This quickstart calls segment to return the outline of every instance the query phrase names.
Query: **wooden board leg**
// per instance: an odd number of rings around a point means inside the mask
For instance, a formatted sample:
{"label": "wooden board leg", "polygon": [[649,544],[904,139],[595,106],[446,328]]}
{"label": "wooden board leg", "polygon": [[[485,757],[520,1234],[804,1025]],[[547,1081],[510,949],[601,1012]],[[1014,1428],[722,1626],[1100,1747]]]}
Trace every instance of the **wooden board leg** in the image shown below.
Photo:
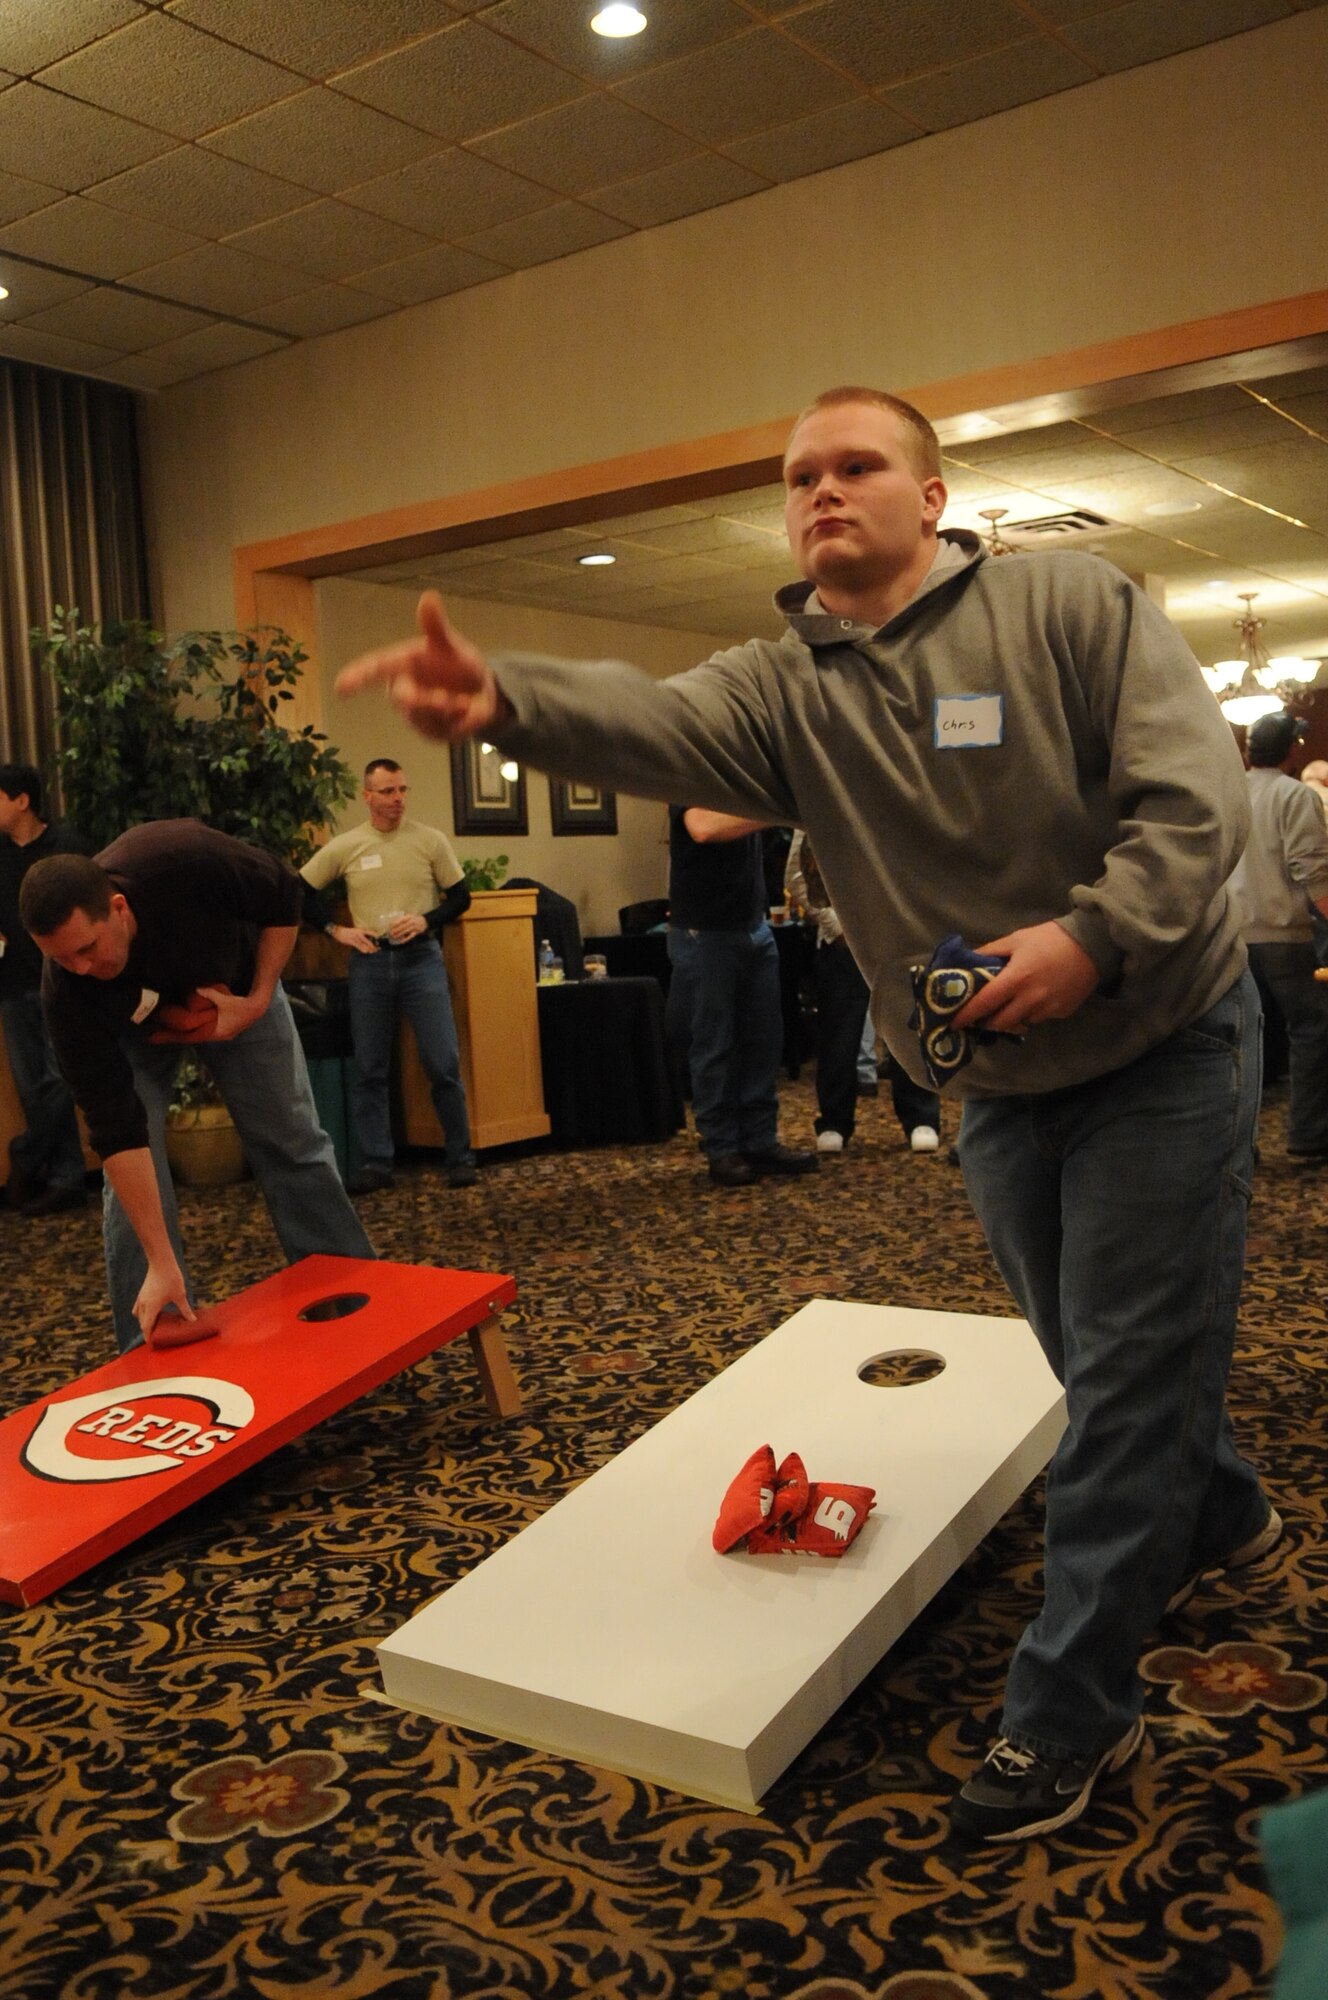
{"label": "wooden board leg", "polygon": [[486,1406],[492,1415],[506,1417],[518,1414],[522,1406],[521,1393],[512,1371],[506,1345],[497,1317],[493,1316],[469,1330],[469,1338],[481,1379]]}

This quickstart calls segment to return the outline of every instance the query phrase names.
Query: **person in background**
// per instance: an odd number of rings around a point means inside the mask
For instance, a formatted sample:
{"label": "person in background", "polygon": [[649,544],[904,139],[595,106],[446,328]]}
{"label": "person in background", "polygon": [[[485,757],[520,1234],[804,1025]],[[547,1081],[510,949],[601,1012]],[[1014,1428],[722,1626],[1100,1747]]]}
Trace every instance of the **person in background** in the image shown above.
{"label": "person in background", "polygon": [[[1301,781],[1313,791],[1318,799],[1327,824],[1328,822],[1328,760],[1310,760],[1300,771]],[[1312,919],[1317,967],[1328,968],[1328,920],[1315,908]]]}
{"label": "person in background", "polygon": [[[871,997],[831,903],[812,848],[804,832],[794,834],[786,866],[785,885],[791,904],[807,909],[816,927],[815,979],[817,1007],[816,1030],[817,1153],[838,1155],[851,1140],[856,1124],[855,1101],[861,1089],[859,1063]],[[939,1145],[940,1099],[935,1092],[917,1085],[899,1066],[887,1057],[894,1110],[912,1151],[919,1154],[935,1153]],[[870,1075],[875,1088],[878,1073],[873,1059]]]}
{"label": "person in background", "polygon": [[86,1201],[84,1157],[73,1096],[62,1077],[44,1023],[41,1005],[42,956],[19,919],[19,895],[26,873],[39,860],[60,853],[89,853],[89,843],[63,822],[43,819],[43,783],[35,767],[22,764],[0,764],[0,964],[0,1017],[9,1064],[27,1127],[10,1142],[7,1207],[31,1218],[81,1207]]}
{"label": "person in background", "polygon": [[1289,1058],[1288,1154],[1308,1164],[1328,1164],[1328,987],[1315,980],[1314,914],[1328,918],[1328,834],[1319,800],[1312,789],[1291,774],[1304,723],[1286,710],[1258,718],[1247,733],[1247,781],[1252,819],[1251,835],[1231,880],[1253,969],[1270,991],[1286,1024]]}
{"label": "person in background", "polygon": [[[400,1014],[411,1024],[445,1141],[444,1174],[449,1187],[469,1187],[477,1177],[449,983],[440,943],[443,926],[463,914],[471,900],[462,869],[445,835],[407,816],[408,782],[400,763],[380,756],[365,766],[363,794],[369,821],[326,842],[300,870],[309,891],[304,915],[349,949],[349,1002],[356,1075],[351,1094],[352,1115],[363,1164],[348,1185],[357,1196],[387,1188],[393,1180],[394,1148],[390,1109],[390,1072],[396,1022]],[[327,921],[320,893],[341,884],[350,906],[350,925]]]}
{"label": "person in background", "polygon": [[165,1141],[166,1116],[184,1039],[213,1078],[230,1113],[289,1263],[317,1253],[368,1259],[375,1255],[340,1180],[331,1143],[318,1124],[307,1069],[280,977],[299,930],[300,880],[283,860],[193,820],[164,820],[132,827],[95,857],[56,854],[33,865],[22,886],[19,914],[45,959],[42,994],[47,1031],[104,1169],[103,1233],[116,1340],[122,1352],[138,1344],[166,1311],[195,1318]]}
{"label": "person in background", "polygon": [[672,805],[669,817],[670,849],[668,954],[672,968],[668,1007],[686,1040],[694,1118],[712,1182],[725,1187],[747,1186],[761,1176],[801,1174],[816,1169],[817,1156],[788,1148],[778,1141],[778,1072],[783,1040],[777,947],[768,921],[761,821]]}

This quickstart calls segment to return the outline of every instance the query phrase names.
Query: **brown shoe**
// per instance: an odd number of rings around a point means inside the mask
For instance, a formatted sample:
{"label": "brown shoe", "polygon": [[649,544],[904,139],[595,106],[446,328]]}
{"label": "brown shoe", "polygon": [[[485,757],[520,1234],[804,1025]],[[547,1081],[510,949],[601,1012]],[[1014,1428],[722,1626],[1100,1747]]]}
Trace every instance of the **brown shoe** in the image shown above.
{"label": "brown shoe", "polygon": [[757,1177],[755,1169],[737,1154],[717,1154],[709,1157],[709,1175],[711,1180],[725,1187],[749,1186]]}

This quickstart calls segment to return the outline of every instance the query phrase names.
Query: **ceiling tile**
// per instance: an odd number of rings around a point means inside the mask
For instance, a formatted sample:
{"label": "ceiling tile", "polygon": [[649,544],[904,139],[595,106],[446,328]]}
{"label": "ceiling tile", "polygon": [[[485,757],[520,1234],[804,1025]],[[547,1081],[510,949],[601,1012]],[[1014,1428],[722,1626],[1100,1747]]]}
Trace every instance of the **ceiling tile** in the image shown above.
{"label": "ceiling tile", "polygon": [[553,204],[552,193],[460,148],[450,147],[387,175],[343,191],[346,202],[439,237],[457,237]]}
{"label": "ceiling tile", "polygon": [[729,143],[725,150],[734,159],[774,181],[788,181],[882,151],[919,136],[917,128],[872,98],[856,100]]}
{"label": "ceiling tile", "polygon": [[1100,70],[1113,72],[1158,59],[1285,17],[1287,10],[1284,0],[1135,0],[1106,14],[1073,24],[1065,30],[1066,40]]}
{"label": "ceiling tile", "polygon": [[1203,453],[1242,450],[1250,446],[1287,441],[1296,433],[1283,416],[1250,399],[1244,397],[1242,406],[1220,415],[1198,415],[1129,432],[1128,441],[1135,449],[1172,462]]}
{"label": "ceiling tile", "polygon": [[1178,459],[1179,466],[1194,477],[1231,490],[1262,505],[1279,510],[1318,527],[1328,523],[1328,461],[1323,444],[1293,429],[1286,441],[1231,453],[1202,455]]}
{"label": "ceiling tile", "polygon": [[1102,14],[1121,4],[1123,0],[1038,0],[1037,13],[1053,26],[1064,26],[1092,15]]}
{"label": "ceiling tile", "polygon": [[328,279],[335,279],[416,253],[431,246],[426,236],[327,198],[229,237],[228,247]]}
{"label": "ceiling tile", "polygon": [[25,323],[42,330],[132,353],[199,329],[207,323],[203,316],[185,308],[135,296],[128,293],[100,287],[30,317]]}
{"label": "ceiling tile", "polygon": [[625,160],[644,172],[670,163],[694,152],[694,142],[616,98],[598,94],[561,107],[472,142],[474,150],[489,159],[566,194],[577,194],[619,178]]}
{"label": "ceiling tile", "polygon": [[7,324],[0,327],[0,355],[38,365],[75,372],[86,372],[89,368],[116,361],[117,357],[112,349],[18,326]]}
{"label": "ceiling tile", "polygon": [[1313,395],[1293,396],[1283,393],[1279,400],[1279,408],[1283,409],[1290,418],[1314,431],[1320,438],[1328,440],[1328,389]]}
{"label": "ceiling tile", "polygon": [[199,146],[186,145],[88,189],[92,197],[116,209],[174,223],[209,238],[221,237],[306,203],[307,191]]}
{"label": "ceiling tile", "polygon": [[21,0],[0,0],[0,41],[7,69],[26,75],[60,59],[88,43],[140,16],[144,11],[138,0],[58,0],[35,6]]}
{"label": "ceiling tile", "polygon": [[211,311],[241,317],[261,317],[262,306],[291,295],[293,275],[287,270],[219,244],[207,244],[184,255],[133,273],[135,287]]}
{"label": "ceiling tile", "polygon": [[506,274],[511,266],[479,256],[468,250],[442,246],[400,261],[355,274],[357,288],[404,306],[426,302]]}
{"label": "ceiling tile", "polygon": [[0,174],[0,223],[12,221],[60,200],[60,190],[6,174]]}
{"label": "ceiling tile", "polygon": [[727,560],[733,547],[756,548],[769,554],[769,545],[765,536],[749,525],[714,514],[701,519],[639,532],[637,539],[662,553],[677,554],[704,553],[718,555]]}
{"label": "ceiling tile", "polygon": [[40,161],[42,178],[67,191],[76,191],[170,149],[169,137],[92,106],[80,103],[31,83],[20,83],[0,94],[0,170],[23,176]]}
{"label": "ceiling tile", "polygon": [[963,0],[963,5],[937,5],[935,0],[823,0],[790,23],[791,32],[864,83],[875,86],[898,83],[919,74],[1028,37],[1030,19],[1008,0]]}
{"label": "ceiling tile", "polygon": [[974,121],[1092,80],[1096,73],[1090,64],[1049,38],[1028,40],[899,86],[888,93],[888,103],[929,130],[939,130]]}
{"label": "ceiling tile", "polygon": [[[437,150],[437,141],[405,124],[328,89],[316,87],[207,136],[206,148],[322,193],[335,193]],[[5,101],[0,97],[0,121]]]}
{"label": "ceiling tile", "polygon": [[81,277],[22,264],[0,252],[0,280],[9,290],[9,297],[0,301],[0,321],[19,320],[44,310],[49,306],[74,298],[91,289],[90,281]]}
{"label": "ceiling tile", "polygon": [[758,28],[706,51],[677,60],[618,87],[617,95],[702,140],[721,143],[817,110],[854,95],[850,82],[770,29]]}
{"label": "ceiling tile", "polygon": [[289,344],[278,336],[267,334],[260,330],[220,323],[146,351],[150,359],[187,364],[192,375],[250,360]]}
{"label": "ceiling tile", "polygon": [[183,138],[192,138],[296,91],[299,82],[289,73],[154,10],[89,47],[41,72],[41,82],[74,98],[112,110],[130,104],[144,121]]}
{"label": "ceiling tile", "polygon": [[165,224],[123,214],[78,196],[74,196],[0,229],[0,248],[100,277],[119,277],[146,264],[191,248],[198,239]]}
{"label": "ceiling tile", "polygon": [[378,317],[396,309],[390,301],[337,285],[327,285],[303,293],[264,308],[263,321],[277,330],[299,338],[315,337]]}
{"label": "ceiling tile", "polygon": [[112,364],[89,371],[100,379],[145,392],[154,392],[186,379],[196,371],[189,362],[180,360],[170,362],[142,355],[127,355],[119,358]]}
{"label": "ceiling tile", "polygon": [[437,0],[306,0],[218,0],[167,0],[167,13],[316,81],[436,30],[451,17]]}
{"label": "ceiling tile", "polygon": [[641,35],[616,40],[594,34],[588,27],[589,8],[568,5],[566,0],[504,0],[485,13],[484,22],[540,54],[600,83],[615,81],[713,44],[750,26],[750,16],[731,0],[691,0],[651,10],[648,29]]}
{"label": "ceiling tile", "polygon": [[735,200],[766,187],[769,183],[736,162],[706,153],[594,193],[596,205],[638,227],[650,227]]}
{"label": "ceiling tile", "polygon": [[473,21],[457,23],[408,49],[337,77],[334,88],[353,98],[391,112],[445,138],[459,141],[585,94],[585,83]]}
{"label": "ceiling tile", "polygon": [[[1123,436],[1165,424],[1199,418],[1219,417],[1248,408],[1251,400],[1237,383],[1221,383],[1210,387],[1111,408],[1095,413],[1091,420],[1096,429]],[[1147,438],[1139,441],[1147,449]]]}
{"label": "ceiling tile", "polygon": [[1280,374],[1252,382],[1250,386],[1257,392],[1284,402],[1295,396],[1328,392],[1328,365]]}
{"label": "ceiling tile", "polygon": [[629,233],[626,224],[569,201],[467,238],[464,245],[478,254],[520,268],[559,258]]}

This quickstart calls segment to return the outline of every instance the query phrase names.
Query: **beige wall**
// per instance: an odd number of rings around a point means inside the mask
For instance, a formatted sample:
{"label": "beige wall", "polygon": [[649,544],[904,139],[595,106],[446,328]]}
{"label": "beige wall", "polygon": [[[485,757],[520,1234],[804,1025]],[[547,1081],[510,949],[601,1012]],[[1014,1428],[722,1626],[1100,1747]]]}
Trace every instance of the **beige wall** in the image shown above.
{"label": "beige wall", "polygon": [[1328,73],[1328,10],[1319,9],[986,120],[199,380],[150,400],[146,429],[163,614],[169,629],[231,621],[231,546],[421,500],[782,417],[833,379],[915,386],[1319,289],[1328,281],[1328,205],[1321,202],[1324,76]]}
{"label": "beige wall", "polygon": [[[507,853],[510,876],[529,876],[575,901],[584,934],[618,931],[617,910],[626,903],[664,895],[667,881],[666,809],[657,803],[619,797],[617,836],[552,836],[548,783],[540,773],[526,772],[529,836],[482,837],[452,833],[450,760],[445,748],[424,743],[410,731],[386,701],[374,695],[343,703],[330,685],[340,667],[360,650],[404,636],[414,625],[415,593],[331,578],[318,586],[319,656],[323,674],[325,726],[357,773],[375,755],[393,756],[407,769],[412,816],[443,828],[461,858]],[[684,670],[727,640],[452,598],[448,608],[458,624],[484,648],[546,651],[568,657],[623,657],[659,676]],[[341,825],[355,824],[365,816],[359,802],[344,814]]]}

